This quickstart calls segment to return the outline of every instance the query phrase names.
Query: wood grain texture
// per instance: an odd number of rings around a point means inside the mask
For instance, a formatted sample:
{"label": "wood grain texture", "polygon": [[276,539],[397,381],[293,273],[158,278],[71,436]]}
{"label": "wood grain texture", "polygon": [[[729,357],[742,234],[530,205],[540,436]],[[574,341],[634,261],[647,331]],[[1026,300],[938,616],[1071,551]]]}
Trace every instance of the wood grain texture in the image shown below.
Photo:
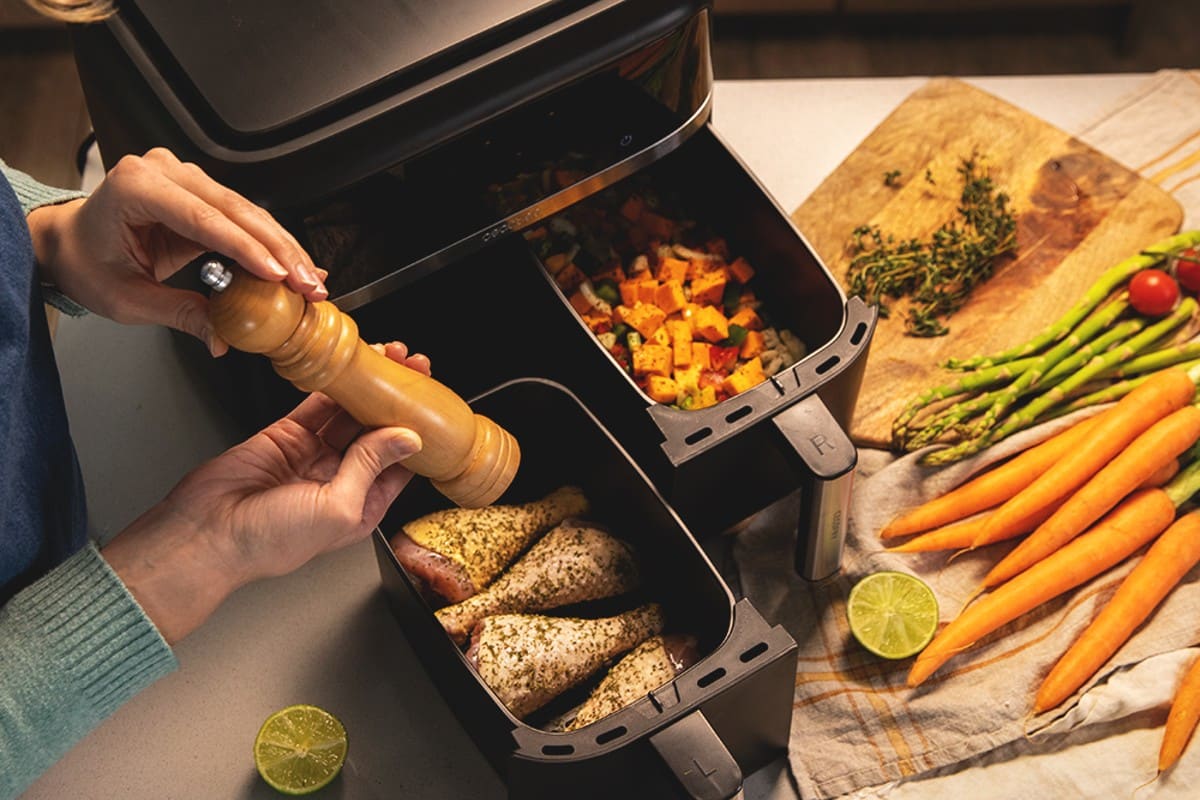
{"label": "wood grain texture", "polygon": [[[843,286],[850,256],[847,246],[854,228],[869,222],[899,237],[923,237],[954,217],[962,183],[956,171],[963,159],[977,153],[999,188],[1009,194],[1018,220],[1018,249],[948,322],[949,336],[919,339],[904,334],[903,309],[895,306],[891,318],[881,320],[873,339],[850,436],[862,446],[887,447],[892,420],[915,393],[953,377],[939,366],[946,359],[996,351],[1023,341],[1068,309],[1102,271],[1141,248],[1179,230],[1183,210],[1167,193],[1082,142],[1017,108],[963,82],[944,78],[932,80],[905,100],[812,194],[793,215],[793,220]],[[882,176],[891,169],[902,171],[897,187],[886,186]]]}

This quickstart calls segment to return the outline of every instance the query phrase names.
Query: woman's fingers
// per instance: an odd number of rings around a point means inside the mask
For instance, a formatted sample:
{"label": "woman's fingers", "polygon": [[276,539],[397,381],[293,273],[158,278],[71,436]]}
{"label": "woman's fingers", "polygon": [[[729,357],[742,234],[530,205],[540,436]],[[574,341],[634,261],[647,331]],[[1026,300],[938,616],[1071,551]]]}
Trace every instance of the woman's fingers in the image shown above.
{"label": "woman's fingers", "polygon": [[352,443],[344,455],[341,466],[329,485],[339,503],[344,503],[346,509],[365,509],[369,495],[378,478],[391,467],[420,451],[422,444],[420,437],[411,429],[391,427],[373,430],[361,436]]}
{"label": "woman's fingers", "polygon": [[[133,224],[160,224],[207,249],[220,252],[232,258],[252,273],[269,280],[288,279],[291,285],[311,300],[324,299],[327,295],[314,269],[293,253],[298,250],[283,233],[282,226],[264,221],[270,217],[230,190],[219,187],[200,193],[190,186],[202,183],[186,165],[170,166],[171,156],[164,151],[154,150],[144,159],[122,159],[110,174],[111,183],[126,193],[125,208],[134,210]],[[290,270],[276,257],[275,248],[293,262]],[[193,173],[186,186],[178,180],[182,172]]]}
{"label": "woman's fingers", "polygon": [[268,248],[277,261],[285,265],[289,272],[289,286],[306,296],[323,288],[323,279],[311,259],[294,237],[267,212],[235,191],[215,181],[196,164],[181,162],[174,154],[163,148],[157,148],[147,153],[146,158],[159,165],[166,176],[230,218]]}

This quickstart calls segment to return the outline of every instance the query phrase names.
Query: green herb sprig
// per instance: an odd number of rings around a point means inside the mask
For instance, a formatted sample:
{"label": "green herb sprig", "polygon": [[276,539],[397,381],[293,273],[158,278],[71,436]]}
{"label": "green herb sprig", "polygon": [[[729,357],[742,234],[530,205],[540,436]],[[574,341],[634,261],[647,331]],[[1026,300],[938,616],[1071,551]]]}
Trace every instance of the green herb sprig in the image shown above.
{"label": "green herb sprig", "polygon": [[[927,242],[913,238],[899,241],[875,225],[862,225],[852,232],[851,250],[854,255],[847,272],[850,292],[879,307],[880,315],[887,318],[890,310],[885,300],[910,299],[905,326],[907,334],[919,337],[942,336],[950,331],[942,321],[962,307],[976,286],[992,277],[998,257],[1016,250],[1016,219],[1010,210],[1008,195],[996,189],[992,180],[978,164],[978,155],[962,161],[957,171],[962,177],[963,185],[957,217],[933,232]],[[927,169],[926,180],[932,182],[932,174]]]}

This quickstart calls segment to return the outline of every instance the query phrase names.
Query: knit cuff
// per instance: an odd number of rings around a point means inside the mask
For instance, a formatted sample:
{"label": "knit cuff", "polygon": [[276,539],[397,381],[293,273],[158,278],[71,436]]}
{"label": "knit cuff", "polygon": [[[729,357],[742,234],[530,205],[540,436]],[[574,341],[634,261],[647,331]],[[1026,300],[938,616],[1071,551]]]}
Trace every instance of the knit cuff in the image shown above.
{"label": "knit cuff", "polygon": [[41,183],[25,173],[0,163],[0,166],[13,189],[26,216],[32,211],[43,206],[62,203],[75,199],[88,197],[88,193],[80,190],[71,190],[48,186]]}
{"label": "knit cuff", "polygon": [[68,676],[70,691],[87,705],[86,715],[94,724],[105,718],[140,690],[172,671],[178,665],[169,645],[95,547],[90,544],[12,599],[5,611],[21,619],[26,632],[36,633],[45,646],[42,655],[48,666]]}

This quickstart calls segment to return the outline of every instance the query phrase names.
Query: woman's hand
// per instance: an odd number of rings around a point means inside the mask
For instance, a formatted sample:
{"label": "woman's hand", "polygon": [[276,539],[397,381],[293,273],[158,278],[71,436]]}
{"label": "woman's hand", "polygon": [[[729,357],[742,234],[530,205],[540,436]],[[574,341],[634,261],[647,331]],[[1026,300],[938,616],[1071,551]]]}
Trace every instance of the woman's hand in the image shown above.
{"label": "woman's hand", "polygon": [[[255,579],[291,572],[321,553],[355,542],[369,535],[413,475],[399,462],[421,450],[420,438],[410,429],[391,427],[366,431],[326,396],[313,393],[288,416],[188,474],[165,498],[112,540],[102,553],[168,641],[178,641],[203,622],[232,590]],[[409,356],[403,344],[388,344],[384,352],[394,360],[429,374],[429,361],[423,356]]]}
{"label": "woman's hand", "polygon": [[292,235],[266,211],[212,179],[194,164],[183,163],[165,148],[154,148],[143,157],[125,156],[113,168],[89,198],[36,209],[27,216],[37,258],[47,278],[68,297],[95,312],[122,323],[157,323],[200,337],[217,356],[228,348],[209,328],[206,297],[198,293],[163,286],[161,282],[203,252],[214,251],[227,255],[256,276],[269,280],[286,280],[290,287],[312,301],[325,300],[324,271],[317,268]]}

